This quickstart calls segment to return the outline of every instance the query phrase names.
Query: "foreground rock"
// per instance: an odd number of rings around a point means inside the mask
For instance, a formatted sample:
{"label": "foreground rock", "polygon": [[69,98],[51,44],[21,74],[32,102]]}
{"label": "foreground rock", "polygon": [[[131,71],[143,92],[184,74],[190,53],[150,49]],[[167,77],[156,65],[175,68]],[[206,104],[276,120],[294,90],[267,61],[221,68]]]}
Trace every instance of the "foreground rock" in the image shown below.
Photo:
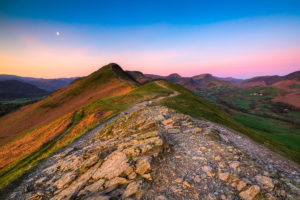
{"label": "foreground rock", "polygon": [[154,106],[141,109],[129,114],[125,114],[107,125],[90,137],[81,140],[51,157],[25,179],[18,188],[8,195],[6,199],[98,199],[210,199],[242,199],[246,200],[259,199],[299,199],[299,185],[297,177],[291,179],[280,173],[275,167],[265,166],[254,160],[247,154],[229,142],[228,138],[224,137],[219,129],[208,122],[197,120],[164,107]]}

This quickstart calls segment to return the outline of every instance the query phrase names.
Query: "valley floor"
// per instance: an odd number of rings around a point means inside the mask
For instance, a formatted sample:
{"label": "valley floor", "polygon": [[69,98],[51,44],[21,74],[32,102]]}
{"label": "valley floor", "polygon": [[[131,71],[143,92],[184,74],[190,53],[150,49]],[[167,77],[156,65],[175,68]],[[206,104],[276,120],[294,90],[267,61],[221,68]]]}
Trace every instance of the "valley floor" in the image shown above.
{"label": "valley floor", "polygon": [[193,118],[162,106],[148,105],[156,102],[145,102],[135,106],[128,111],[112,119],[88,133],[75,142],[44,161],[34,171],[24,178],[21,184],[6,195],[6,199],[134,199],[155,199],[159,200],[170,199],[242,199],[248,200],[255,199],[300,199],[300,170],[299,166],[252,142],[251,140],[217,124]]}

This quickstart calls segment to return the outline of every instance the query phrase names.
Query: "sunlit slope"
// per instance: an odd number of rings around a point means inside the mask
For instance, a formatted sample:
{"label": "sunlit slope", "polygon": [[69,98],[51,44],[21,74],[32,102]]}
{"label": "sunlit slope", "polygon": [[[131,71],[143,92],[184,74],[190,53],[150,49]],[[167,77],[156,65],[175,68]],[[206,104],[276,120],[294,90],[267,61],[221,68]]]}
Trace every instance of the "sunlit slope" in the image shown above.
{"label": "sunlit slope", "polygon": [[23,107],[16,111],[1,118],[0,119],[0,145],[5,143],[27,131],[28,131],[68,113],[73,112],[83,106],[100,98],[127,93],[134,89],[137,84],[130,76],[127,76],[119,66],[115,64],[110,64],[103,67],[102,68],[86,77],[82,78],[76,80],[66,87],[56,91],[45,99],[36,103]]}
{"label": "sunlit slope", "polygon": [[[5,144],[0,147],[0,188],[15,180],[38,163],[38,162],[47,157],[62,147],[64,147],[102,122],[123,111],[131,107],[132,105],[142,101],[146,101],[158,97],[170,95],[171,91],[160,87],[153,82],[142,86],[136,87],[136,82],[129,77],[128,78],[126,73],[122,74],[122,71],[116,71],[117,75],[120,80],[125,82],[133,86],[127,86],[128,92],[124,92],[121,94],[99,98],[73,111],[68,113],[26,132],[8,143]],[[121,87],[120,90],[124,90],[125,87]],[[71,105],[72,100],[68,101]]]}

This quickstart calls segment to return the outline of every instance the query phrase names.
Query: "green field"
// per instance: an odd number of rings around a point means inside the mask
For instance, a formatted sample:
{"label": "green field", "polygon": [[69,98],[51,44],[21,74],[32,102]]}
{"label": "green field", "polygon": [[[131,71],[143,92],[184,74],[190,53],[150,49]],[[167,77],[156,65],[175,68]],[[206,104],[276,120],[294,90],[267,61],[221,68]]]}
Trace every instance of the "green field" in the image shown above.
{"label": "green field", "polygon": [[46,97],[37,97],[35,98],[21,98],[9,100],[0,100],[0,117],[13,111],[17,109],[22,106],[32,103],[33,103]]}
{"label": "green field", "polygon": [[241,113],[237,113],[233,115],[234,119],[248,127],[249,127],[257,131],[267,137],[281,144],[286,146],[292,150],[300,152],[300,129],[295,127],[293,127],[288,123],[273,119],[266,118],[253,115],[245,114]]}

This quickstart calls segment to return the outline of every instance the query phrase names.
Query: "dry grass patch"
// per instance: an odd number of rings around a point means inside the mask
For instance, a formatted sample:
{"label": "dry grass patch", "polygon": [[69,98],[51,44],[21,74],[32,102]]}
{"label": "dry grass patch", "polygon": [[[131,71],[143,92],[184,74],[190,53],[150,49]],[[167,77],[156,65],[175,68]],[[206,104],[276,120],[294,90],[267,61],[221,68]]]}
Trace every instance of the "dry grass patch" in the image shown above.
{"label": "dry grass patch", "polygon": [[47,125],[40,127],[28,132],[23,136],[5,145],[0,147],[0,170],[6,166],[28,155],[37,150],[45,144],[50,141],[55,137],[62,132],[71,124],[72,120],[72,114],[68,114],[64,116],[47,124]]}

